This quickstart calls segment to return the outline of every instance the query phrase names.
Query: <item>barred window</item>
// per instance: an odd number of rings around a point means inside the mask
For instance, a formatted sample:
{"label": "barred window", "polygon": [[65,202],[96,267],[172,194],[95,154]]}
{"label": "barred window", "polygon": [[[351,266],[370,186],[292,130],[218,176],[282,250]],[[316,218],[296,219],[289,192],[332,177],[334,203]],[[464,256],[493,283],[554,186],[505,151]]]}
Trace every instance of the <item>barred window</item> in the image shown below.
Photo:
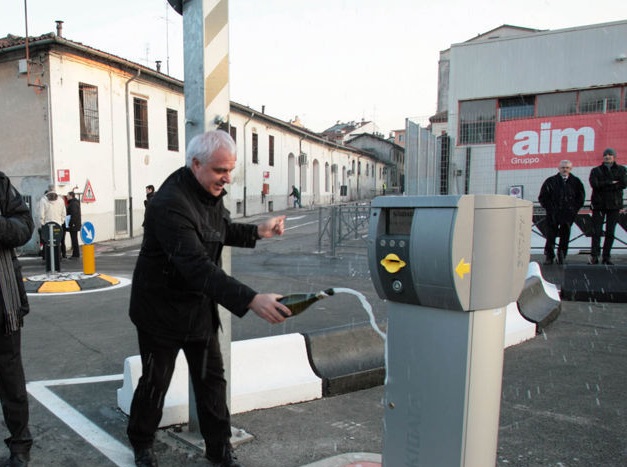
{"label": "barred window", "polygon": [[256,133],[252,133],[252,162],[254,163],[258,163],[258,134]]}
{"label": "barred window", "polygon": [[80,123],[80,141],[99,142],[99,124],[98,101],[98,87],[83,83],[79,83],[79,101]]}
{"label": "barred window", "polygon": [[134,114],[134,125],[135,147],[147,149],[149,148],[148,135],[148,123],[147,100],[139,98],[134,98],[133,102]]}
{"label": "barred window", "polygon": [[499,116],[501,121],[526,118],[534,116],[535,108],[535,96],[518,96],[499,99]]}
{"label": "barred window", "polygon": [[178,117],[178,113],[177,110],[167,108],[166,110],[167,138],[168,150],[173,151],[178,151],[179,149]]}
{"label": "barred window", "polygon": [[577,110],[577,92],[573,91],[574,92],[566,92],[537,95],[537,116],[540,117],[575,114]]}
{"label": "barred window", "polygon": [[234,142],[237,142],[237,128],[233,126],[231,126],[230,125],[229,130],[230,135]]}
{"label": "barred window", "polygon": [[580,113],[604,113],[619,110],[620,102],[620,87],[612,87],[614,88],[596,89],[580,91],[579,96],[579,107]]}
{"label": "barred window", "polygon": [[487,99],[483,100],[460,102],[459,144],[475,144],[494,143],[496,115],[496,99]]}
{"label": "barred window", "polygon": [[270,135],[269,136],[269,142],[268,140],[269,148],[269,164],[270,166],[274,166],[274,136]]}

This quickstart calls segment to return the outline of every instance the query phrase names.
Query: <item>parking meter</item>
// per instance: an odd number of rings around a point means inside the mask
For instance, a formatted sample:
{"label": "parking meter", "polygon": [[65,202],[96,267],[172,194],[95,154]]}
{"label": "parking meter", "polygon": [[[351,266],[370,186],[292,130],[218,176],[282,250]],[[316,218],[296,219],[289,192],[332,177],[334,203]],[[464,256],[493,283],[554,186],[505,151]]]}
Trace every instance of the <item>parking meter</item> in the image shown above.
{"label": "parking meter", "polygon": [[529,263],[532,203],[512,197],[497,195],[465,195],[461,196],[386,196],[373,199],[369,229],[368,252],[371,277],[378,295],[388,302],[388,322],[386,348],[385,421],[383,465],[388,467],[407,466],[495,466],[498,431],[506,306],[517,299],[523,287]]}

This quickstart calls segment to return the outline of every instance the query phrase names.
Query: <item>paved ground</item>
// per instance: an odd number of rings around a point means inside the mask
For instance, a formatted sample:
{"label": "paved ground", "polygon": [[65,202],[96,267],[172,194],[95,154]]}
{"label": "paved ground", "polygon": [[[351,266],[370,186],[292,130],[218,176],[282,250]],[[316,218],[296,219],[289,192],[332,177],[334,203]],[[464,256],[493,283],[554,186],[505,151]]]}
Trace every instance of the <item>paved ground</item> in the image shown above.
{"label": "paved ground", "polygon": [[[627,465],[627,424],[624,398],[627,382],[627,304],[563,302],[561,315],[536,338],[505,351],[497,465],[502,467],[569,466],[598,466],[617,467]],[[382,450],[383,426],[383,386],[316,401],[234,415],[232,424],[252,436],[252,440],[239,446],[236,453],[245,467],[298,467],[312,464],[318,467],[368,466],[379,461]],[[32,426],[36,439],[32,466],[97,466],[130,465],[125,434],[126,418],[116,408],[114,392],[121,385],[119,380],[77,383],[74,379],[71,384],[56,382],[33,388],[46,396],[46,404],[34,398],[31,409]],[[169,431],[161,431],[156,447],[162,466],[206,466],[198,451],[174,439]],[[34,312],[27,329],[29,345],[28,354],[48,361],[63,373],[66,362],[63,355],[46,355],[45,350],[55,324]],[[74,418],[98,421],[94,433],[104,433],[120,445],[95,437],[91,443],[68,426]],[[542,267],[546,279],[559,285],[563,270],[561,266]],[[108,348],[130,346],[125,336],[106,336]],[[83,341],[86,365],[90,365],[91,353],[101,343]],[[59,418],[59,411],[67,410],[66,403],[72,407],[72,417]],[[106,317],[93,317],[95,327],[106,324]],[[584,263],[586,259],[583,255],[569,258],[570,263]],[[618,267],[627,265],[627,258],[616,256]],[[59,317],[72,315],[59,309]],[[102,247],[114,249],[115,245],[109,244]]]}

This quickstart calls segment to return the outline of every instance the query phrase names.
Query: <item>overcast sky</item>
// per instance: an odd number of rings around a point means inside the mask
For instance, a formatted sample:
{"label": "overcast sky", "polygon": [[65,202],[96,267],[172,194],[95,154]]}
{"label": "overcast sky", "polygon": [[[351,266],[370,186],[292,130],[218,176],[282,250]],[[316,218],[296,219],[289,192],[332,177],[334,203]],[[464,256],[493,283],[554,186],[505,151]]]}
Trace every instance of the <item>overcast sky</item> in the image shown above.
{"label": "overcast sky", "polygon": [[[404,127],[406,117],[422,123],[435,112],[437,95],[437,68],[440,51],[504,24],[540,29],[558,29],[627,19],[627,0],[428,0],[230,0],[230,100],[259,109],[265,104],[267,114],[286,121],[298,116],[307,127],[315,131],[322,131],[337,122],[363,119],[375,121],[384,133]],[[181,17],[163,0],[27,0],[28,31],[31,36],[55,31],[55,20],[64,20],[64,37],[154,68],[155,59],[163,61],[162,70],[182,80],[183,34]],[[24,0],[0,0],[0,36],[25,34]]]}

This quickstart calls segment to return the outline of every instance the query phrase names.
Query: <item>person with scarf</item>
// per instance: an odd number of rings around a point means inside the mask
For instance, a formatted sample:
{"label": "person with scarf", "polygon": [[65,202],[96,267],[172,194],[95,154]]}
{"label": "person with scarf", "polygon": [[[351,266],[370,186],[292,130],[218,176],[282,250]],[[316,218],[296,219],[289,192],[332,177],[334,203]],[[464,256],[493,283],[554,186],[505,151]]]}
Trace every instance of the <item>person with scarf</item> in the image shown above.
{"label": "person with scarf", "polygon": [[28,207],[17,190],[13,187],[9,179],[4,173],[0,172],[0,355],[0,397],[5,423],[11,435],[4,440],[10,451],[10,457],[7,465],[11,467],[27,466],[30,459],[30,451],[33,440],[28,427],[29,417],[29,407],[21,355],[21,328],[23,324],[23,316],[30,310],[23,283],[20,265],[13,249],[23,245],[30,239],[34,229],[34,223]]}

